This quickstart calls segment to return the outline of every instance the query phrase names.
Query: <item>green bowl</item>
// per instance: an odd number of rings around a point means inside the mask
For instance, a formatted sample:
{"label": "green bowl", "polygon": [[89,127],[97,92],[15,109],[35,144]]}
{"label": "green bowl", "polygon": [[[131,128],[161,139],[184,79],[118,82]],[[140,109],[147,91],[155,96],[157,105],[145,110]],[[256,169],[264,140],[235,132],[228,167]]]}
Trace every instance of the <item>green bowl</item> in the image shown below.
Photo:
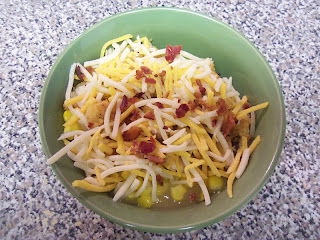
{"label": "green bowl", "polygon": [[191,205],[187,207],[172,209],[145,209],[119,202],[114,203],[111,197],[104,193],[95,193],[87,192],[71,186],[72,181],[83,178],[84,173],[73,166],[73,162],[66,155],[56,163],[52,165],[52,169],[70,193],[78,199],[81,203],[101,216],[121,225],[145,231],[164,233],[186,231],[201,228],[220,221],[238,210],[257,194],[273,171],[277,163],[282,147],[285,129],[285,114],[283,100],[278,82],[267,62],[255,47],[239,33],[230,27],[213,18],[187,10],[170,8],[149,8],[135,10],[123,13],[110,17],[95,25],[70,44],[60,56],[52,68],[43,88],[40,105],[39,120],[41,138],[45,154],[49,157],[63,147],[63,143],[57,141],[58,136],[63,132],[62,123],[63,105],[65,90],[67,85],[69,69],[71,64],[97,58],[102,46],[106,41],[128,33],[135,35],[146,36],[153,39],[153,44],[159,48],[163,48],[168,44],[174,45],[181,44],[185,50],[197,56],[214,58],[217,72],[224,76],[232,76],[234,87],[247,96],[252,104],[268,101],[271,103],[267,109],[257,114],[256,134],[261,135],[262,141],[254,153],[244,174],[234,185],[234,195],[232,199],[228,198],[225,190],[212,198],[212,205],[206,206],[202,203]]}

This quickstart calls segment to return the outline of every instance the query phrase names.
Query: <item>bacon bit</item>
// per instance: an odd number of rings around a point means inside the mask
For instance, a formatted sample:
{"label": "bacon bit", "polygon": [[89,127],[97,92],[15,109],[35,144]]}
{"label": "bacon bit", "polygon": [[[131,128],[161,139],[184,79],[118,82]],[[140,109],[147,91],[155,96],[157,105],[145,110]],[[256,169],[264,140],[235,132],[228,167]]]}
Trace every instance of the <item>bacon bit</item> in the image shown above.
{"label": "bacon bit", "polygon": [[130,116],[130,120],[133,121],[134,121],[140,118],[140,114],[138,110],[136,109],[134,110],[133,110]]}
{"label": "bacon bit", "polygon": [[207,90],[203,87],[199,87],[199,90],[203,97],[205,95],[206,91]]}
{"label": "bacon bit", "polygon": [[201,93],[197,91],[197,92],[194,93],[194,96],[198,99],[199,99],[203,96],[202,95]]}
{"label": "bacon bit", "polygon": [[146,77],[145,82],[151,84],[156,84],[156,80],[152,78],[147,78]]}
{"label": "bacon bit", "polygon": [[165,76],[166,75],[166,71],[164,70],[160,73],[159,74],[159,75],[161,78]]}
{"label": "bacon bit", "polygon": [[83,81],[84,81],[84,78],[85,76],[82,72],[79,66],[77,66],[75,70],[75,73],[80,80]]}
{"label": "bacon bit", "polygon": [[145,94],[142,92],[138,93],[133,97],[136,98],[143,98],[141,97]]}
{"label": "bacon bit", "polygon": [[151,120],[155,120],[155,116],[153,111],[151,111],[147,112],[144,116],[146,118]]}
{"label": "bacon bit", "polygon": [[166,74],[166,71],[164,70],[160,73],[159,74],[160,78],[162,82],[163,84],[164,82],[164,78]]}
{"label": "bacon bit", "polygon": [[206,92],[206,90],[203,86],[200,80],[198,79],[197,78],[196,82],[199,88],[199,90],[202,96],[204,96]]}
{"label": "bacon bit", "polygon": [[153,104],[155,105],[159,108],[161,109],[164,108],[163,104],[159,102],[157,102]]}
{"label": "bacon bit", "polygon": [[141,128],[134,126],[132,127],[128,130],[122,133],[123,139],[126,141],[131,141],[137,138],[140,134],[142,130],[141,129]]}
{"label": "bacon bit", "polygon": [[189,109],[192,111],[194,111],[194,110],[197,106],[197,104],[193,101],[189,101],[188,104]]}
{"label": "bacon bit", "polygon": [[191,192],[189,195],[189,197],[190,201],[195,202],[196,200],[196,196],[195,192]]}
{"label": "bacon bit", "polygon": [[132,144],[131,149],[130,147],[130,152],[133,154],[139,154],[139,143],[137,141],[133,141]]}
{"label": "bacon bit", "polygon": [[185,116],[185,115],[189,110],[189,108],[187,104],[181,104],[177,110],[176,108],[176,116],[179,118],[181,118]]}
{"label": "bacon bit", "polygon": [[224,119],[222,126],[222,131],[224,134],[224,136],[227,136],[236,125],[235,118],[234,114],[232,112],[228,112]]}
{"label": "bacon bit", "polygon": [[152,137],[154,136],[150,136],[150,142],[154,144],[155,146],[156,144],[156,140]]}
{"label": "bacon bit", "polygon": [[93,74],[91,73],[95,72],[94,68],[90,66],[89,66],[85,68],[87,69],[86,70],[90,73]]}
{"label": "bacon bit", "polygon": [[157,174],[156,177],[156,179],[157,183],[161,185],[162,187],[163,183],[163,179],[161,175]]}
{"label": "bacon bit", "polygon": [[164,158],[161,158],[157,156],[153,155],[148,155],[146,156],[148,160],[155,163],[159,163],[160,164],[164,162]]}
{"label": "bacon bit", "polygon": [[178,99],[178,103],[182,102],[181,101],[181,99]]}
{"label": "bacon bit", "polygon": [[166,126],[164,126],[163,129],[166,130],[169,128]]}
{"label": "bacon bit", "polygon": [[128,99],[125,94],[122,99],[122,101],[120,107],[121,112],[123,112],[127,109],[128,105]]}
{"label": "bacon bit", "polygon": [[140,79],[144,77],[145,77],[144,73],[140,70],[136,70],[136,79]]}
{"label": "bacon bit", "polygon": [[130,98],[128,100],[128,104],[131,105],[139,101],[139,98],[135,97]]}
{"label": "bacon bit", "polygon": [[94,124],[95,123],[89,122],[88,124],[88,128],[93,128]]}
{"label": "bacon bit", "polygon": [[178,126],[176,125],[174,125],[170,128],[173,130],[177,130],[178,128]]}
{"label": "bacon bit", "polygon": [[175,46],[167,45],[166,48],[166,53],[165,58],[169,63],[173,62],[173,61],[178,54],[180,54],[181,49],[182,51],[182,46],[180,45]]}
{"label": "bacon bit", "polygon": [[225,113],[223,112],[227,111],[227,107],[225,101],[225,100],[220,98],[219,100],[218,98],[217,105],[217,109],[218,107],[217,113],[220,114]]}
{"label": "bacon bit", "polygon": [[209,104],[205,101],[201,99],[195,99],[194,101],[196,105],[196,106],[200,106],[201,108],[205,110],[209,110],[211,111],[215,109],[215,107],[210,105],[207,105]]}
{"label": "bacon bit", "polygon": [[198,79],[197,78],[196,83],[199,87],[202,87],[203,86],[200,80]]}
{"label": "bacon bit", "polygon": [[152,153],[155,149],[156,147],[154,143],[141,141],[139,145],[139,148],[140,152],[145,154]]}
{"label": "bacon bit", "polygon": [[145,66],[141,66],[141,71],[145,74],[151,74],[152,72],[153,71],[149,68]]}
{"label": "bacon bit", "polygon": [[243,105],[243,109],[246,109],[251,107],[252,106],[248,103],[246,103]]}
{"label": "bacon bit", "polygon": [[212,127],[215,127],[217,123],[217,120],[216,119],[212,119],[211,123]]}
{"label": "bacon bit", "polygon": [[158,77],[158,74],[154,74],[154,77]]}

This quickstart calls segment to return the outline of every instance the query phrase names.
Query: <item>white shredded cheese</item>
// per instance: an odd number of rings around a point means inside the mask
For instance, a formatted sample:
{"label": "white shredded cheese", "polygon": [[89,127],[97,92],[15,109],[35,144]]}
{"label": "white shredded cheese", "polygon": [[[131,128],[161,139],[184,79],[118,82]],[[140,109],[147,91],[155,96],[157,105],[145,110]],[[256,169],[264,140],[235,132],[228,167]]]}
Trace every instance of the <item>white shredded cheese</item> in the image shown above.
{"label": "white shredded cheese", "polygon": [[121,101],[119,98],[117,101],[116,107],[116,111],[114,119],[113,129],[111,134],[110,137],[115,140],[116,140],[119,128],[120,122],[120,118],[121,112],[120,107]]}
{"label": "white shredded cheese", "polygon": [[101,74],[99,74],[98,77],[103,81],[105,85],[114,87],[115,88],[121,91],[126,95],[130,97],[134,96],[132,94],[127,88],[122,85],[123,84],[112,80],[106,76]]}
{"label": "white shredded cheese", "polygon": [[113,198],[113,201],[116,201],[119,200],[123,195],[124,197],[125,193],[128,189],[135,179],[136,176],[133,174],[131,174],[122,185],[116,193]]}
{"label": "white shredded cheese", "polygon": [[243,154],[241,158],[241,159],[240,163],[236,172],[236,177],[239,178],[240,178],[244,171],[248,163],[248,162],[250,155],[250,150],[251,149],[248,148],[244,149]]}
{"label": "white shredded cheese", "polygon": [[160,103],[169,105],[173,107],[174,108],[178,108],[180,104],[175,100],[174,102],[174,100],[170,100],[165,98],[152,98],[150,99],[142,100],[138,102],[135,103],[135,107],[137,107],[138,108],[148,104],[152,104],[158,102]]}
{"label": "white shredded cheese", "polygon": [[138,119],[132,122],[124,127],[123,126],[122,132],[124,132],[128,130],[132,127],[141,123],[145,121],[147,121],[147,119],[145,118],[142,118]]}
{"label": "white shredded cheese", "polygon": [[73,85],[74,79],[74,75],[77,64],[75,63],[71,65],[69,73],[69,78],[66,91],[65,96],[65,100],[71,99],[70,98],[70,97]]}
{"label": "white shredded cheese", "polygon": [[184,128],[180,130],[173,135],[169,138],[164,141],[162,142],[167,145],[172,143],[179,139],[181,137],[186,133],[186,129]]}
{"label": "white shredded cheese", "polygon": [[130,164],[132,165],[119,166],[111,168],[101,173],[101,177],[103,178],[108,176],[114,173],[122,171],[127,171],[137,169],[144,169],[148,171],[152,178],[152,200],[154,203],[157,199],[156,194],[157,183],[156,180],[156,176],[154,172],[151,167],[146,165],[140,164]]}
{"label": "white shredded cheese", "polygon": [[100,126],[87,131],[83,133],[78,137],[61,149],[47,160],[48,165],[49,164],[52,164],[58,160],[70,150],[77,145],[81,143],[97,131],[101,129],[102,129],[103,126]]}
{"label": "white shredded cheese", "polygon": [[109,136],[110,134],[110,117],[112,110],[116,103],[120,95],[121,94],[117,92],[114,96],[112,100],[109,104],[105,112],[104,119],[104,127],[106,136]]}

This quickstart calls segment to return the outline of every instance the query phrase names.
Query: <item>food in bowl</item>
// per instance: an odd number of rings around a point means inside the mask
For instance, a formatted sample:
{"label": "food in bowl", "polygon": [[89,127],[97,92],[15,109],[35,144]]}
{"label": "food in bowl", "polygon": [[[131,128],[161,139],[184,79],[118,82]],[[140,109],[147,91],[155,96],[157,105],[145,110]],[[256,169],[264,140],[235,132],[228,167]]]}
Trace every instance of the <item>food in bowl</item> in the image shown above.
{"label": "food in bowl", "polygon": [[250,156],[261,140],[260,136],[254,137],[255,125],[255,111],[268,107],[268,101],[254,106],[250,105],[246,96],[241,97],[232,85],[232,78],[221,77],[216,71],[211,58],[200,58],[182,50],[182,46],[168,46],[164,49],[157,49],[146,36],[133,41],[131,33],[107,42],[102,48],[100,58],[71,66],[64,104],[64,131],[58,139],[63,141],[67,145],[47,160],[50,165],[66,154],[74,161],[74,165],[84,171],[86,175],[84,179],[74,181],[72,185],[92,192],[113,192],[113,201],[123,200],[148,208],[154,206],[165,207],[189,204],[193,202],[204,201],[207,206],[211,203],[210,195],[221,191],[226,184],[228,197],[233,197],[232,189],[235,178],[240,178],[248,163]]}

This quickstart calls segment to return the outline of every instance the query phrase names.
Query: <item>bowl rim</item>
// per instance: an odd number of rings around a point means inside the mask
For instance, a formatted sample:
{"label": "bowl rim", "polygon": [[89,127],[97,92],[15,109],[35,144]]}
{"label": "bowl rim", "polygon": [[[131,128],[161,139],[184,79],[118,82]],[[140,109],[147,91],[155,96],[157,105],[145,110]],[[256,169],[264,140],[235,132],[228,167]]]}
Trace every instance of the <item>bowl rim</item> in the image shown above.
{"label": "bowl rim", "polygon": [[275,168],[279,161],[281,152],[283,148],[286,128],[286,117],[284,101],[280,84],[266,59],[254,45],[251,41],[246,38],[243,34],[227,24],[219,20],[214,17],[185,8],[169,7],[148,7],[144,8],[138,8],[116,14],[105,18],[90,27],[69,43],[59,55],[51,69],[45,81],[43,88],[41,92],[40,103],[38,114],[39,129],[42,148],[46,157],[51,156],[44,132],[44,103],[45,97],[48,91],[49,80],[52,76],[54,71],[58,64],[65,54],[79,39],[106,22],[127,15],[147,11],[158,11],[179,12],[191,14],[203,18],[221,25],[236,35],[249,46],[262,61],[265,67],[272,77],[278,92],[280,98],[281,128],[280,137],[277,143],[277,148],[270,165],[265,174],[255,189],[252,190],[244,200],[240,202],[234,207],[217,217],[181,227],[159,227],[151,225],[137,224],[130,224],[124,220],[107,214],[101,211],[82,199],[81,197],[76,194],[65,179],[59,175],[55,164],[51,165],[51,167],[55,175],[68,191],[74,197],[83,205],[99,215],[101,217],[125,227],[128,227],[136,230],[157,233],[176,233],[189,231],[199,229],[213,224],[219,222],[233,214],[246,205],[253,199],[262,188],[273,173]]}

